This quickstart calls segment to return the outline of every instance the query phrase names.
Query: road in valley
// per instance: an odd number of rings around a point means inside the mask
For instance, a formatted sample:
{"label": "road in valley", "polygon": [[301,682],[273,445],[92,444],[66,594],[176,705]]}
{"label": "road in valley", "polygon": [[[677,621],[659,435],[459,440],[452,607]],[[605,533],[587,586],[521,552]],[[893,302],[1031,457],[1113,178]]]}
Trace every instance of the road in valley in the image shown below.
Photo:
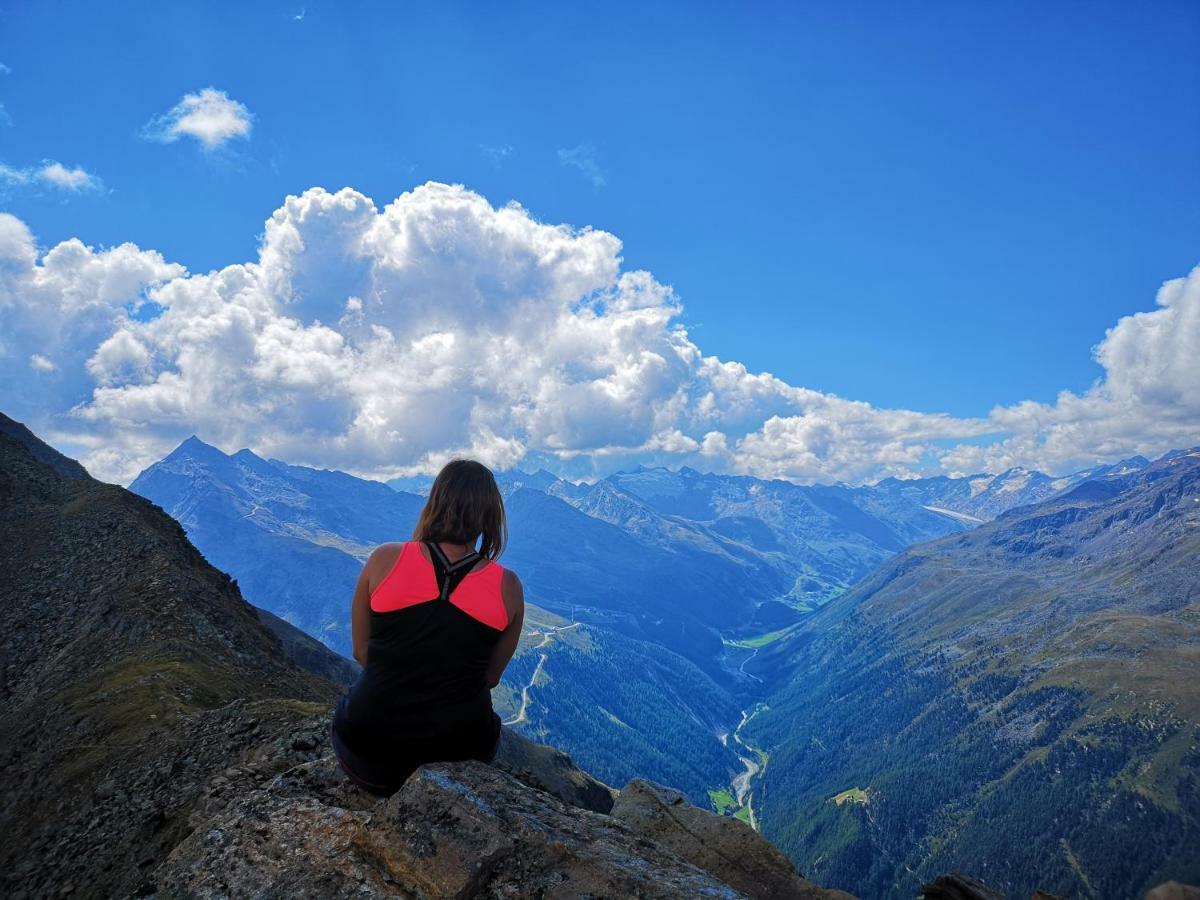
{"label": "road in valley", "polygon": [[[548,658],[548,652],[542,652],[528,683],[522,690],[522,701],[517,715],[502,722],[509,726],[522,724],[528,721],[527,712],[530,691],[534,686]],[[533,649],[540,650],[550,644],[555,634],[576,627],[582,623],[574,622],[568,625],[551,627],[541,633],[542,639]],[[538,634],[538,631],[531,634]]]}

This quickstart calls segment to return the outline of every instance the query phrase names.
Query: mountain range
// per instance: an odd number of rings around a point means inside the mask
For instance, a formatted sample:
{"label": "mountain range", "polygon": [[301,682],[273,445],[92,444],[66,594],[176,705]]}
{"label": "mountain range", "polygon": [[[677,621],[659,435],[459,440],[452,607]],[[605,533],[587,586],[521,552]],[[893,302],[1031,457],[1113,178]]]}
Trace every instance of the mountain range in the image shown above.
{"label": "mountain range", "polygon": [[[741,666],[752,652],[739,640],[792,625],[809,606],[837,593],[914,540],[958,532],[963,523],[907,500],[846,487],[814,487],[661,469],[624,473],[588,486],[566,482],[547,473],[499,472],[510,525],[510,541],[502,561],[520,574],[531,609],[524,639],[495,696],[495,707],[520,732],[563,748],[603,779],[619,784],[638,774],[674,785],[699,804],[723,793],[744,770],[746,753],[731,737],[741,720],[743,688],[756,682]],[[353,476],[262,459],[247,449],[229,455],[193,437],[139,475],[130,489],[152,500],[183,524],[190,538],[214,565],[232,575],[249,601],[297,626],[346,656],[350,653],[348,604],[362,561],[378,543],[408,538],[425,498]]]}
{"label": "mountain range", "polygon": [[[983,520],[1091,479],[1137,470],[1148,463],[1140,458],[1057,479],[1017,468],[997,475],[881,482],[873,486],[819,485],[643,467],[589,483],[571,483],[546,472],[497,472],[509,515],[511,540],[502,562],[520,572],[532,608],[526,634],[493,700],[502,717],[523,734],[564,748],[599,777],[617,784],[639,774],[678,786],[696,803],[708,802],[757,825],[754,796],[767,751],[748,738],[756,711],[768,695],[768,645],[885,561],[915,543],[961,532]],[[408,536],[425,498],[353,476],[262,459],[247,449],[228,455],[193,436],[130,485],[176,517],[212,563],[231,573],[252,601],[348,655],[348,600],[362,560],[376,544]]]}
{"label": "mountain range", "polygon": [[[434,768],[407,787],[395,813],[417,824],[379,837],[381,854],[334,822],[385,822],[346,791],[322,741],[329,703],[355,670],[283,618],[244,602],[237,581],[211,567],[161,508],[115,486],[101,484],[11,420],[0,417],[2,698],[0,722],[6,788],[0,828],[13,835],[0,858],[6,894],[200,893],[279,890],[306,897],[337,868],[359,885],[386,870],[391,884],[463,885],[485,877],[509,890],[562,877],[563,851],[605,890],[637,871],[656,873],[651,882],[620,882],[649,896],[694,893],[702,884],[657,850],[636,850],[601,822],[529,799],[543,790],[569,804],[677,829],[682,800],[631,782],[611,808],[613,792],[517,731],[578,747],[610,775],[641,768],[679,777],[686,795],[751,822],[817,880],[865,896],[998,897],[967,877],[934,878],[942,870],[968,870],[1007,895],[1135,896],[1165,879],[1200,881],[1200,449],[1094,472],[1033,503],[1013,504],[972,529],[944,483],[798,489],[694,472],[645,469],[582,486],[539,473],[499,473],[514,521],[582,545],[577,575],[622,565],[625,536],[656,559],[702,557],[710,577],[724,566],[768,566],[770,541],[844,564],[866,546],[886,551],[886,534],[918,541],[893,551],[849,589],[818,604],[747,588],[731,602],[748,620],[708,630],[720,643],[681,640],[716,604],[682,607],[684,628],[658,630],[619,598],[601,605],[574,605],[549,589],[571,583],[546,557],[537,579],[547,603],[532,605],[519,653],[493,699],[510,725],[501,772]],[[268,559],[281,544],[300,561],[326,547],[354,560],[423,499],[336,472],[319,472],[188,441],[153,479],[207,539],[245,537]],[[450,847],[467,830],[482,828],[545,861],[511,884],[499,869],[473,874],[419,862],[429,841]],[[708,817],[652,839],[720,868],[744,853],[696,843],[724,819]],[[758,869],[721,872],[727,883],[788,884],[778,896],[827,896],[747,844]],[[843,529],[851,549],[840,557],[815,529],[801,541],[794,532],[814,520]],[[1003,478],[998,496],[1046,490],[1040,478]],[[521,810],[526,819],[480,822],[481,810]],[[445,829],[422,818],[435,806],[459,823]],[[538,857],[548,830],[558,829],[560,851]],[[585,846],[622,865],[601,871]],[[304,862],[283,862],[297,845],[308,847]],[[930,539],[920,533],[929,521],[946,529]]]}
{"label": "mountain range", "polygon": [[1022,467],[1014,467],[995,475],[983,474],[955,477],[944,476],[906,480],[887,478],[875,484],[875,489],[893,496],[904,497],[919,503],[926,508],[965,516],[964,520],[973,524],[991,520],[1011,509],[1039,502],[1060,494],[1085,481],[1135,472],[1149,465],[1150,461],[1139,455],[1112,464],[1096,466],[1064,476],[1056,477]]}

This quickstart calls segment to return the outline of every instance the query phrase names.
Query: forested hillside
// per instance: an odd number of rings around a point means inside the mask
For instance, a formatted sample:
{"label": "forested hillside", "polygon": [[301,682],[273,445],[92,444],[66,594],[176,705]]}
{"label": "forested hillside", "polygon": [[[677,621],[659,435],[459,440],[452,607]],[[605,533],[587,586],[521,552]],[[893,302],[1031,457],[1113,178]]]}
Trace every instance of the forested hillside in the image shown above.
{"label": "forested hillside", "polygon": [[1040,887],[1064,896],[1130,897],[1165,879],[1200,880],[1200,460],[1200,451],[1163,458],[1141,471],[1084,482],[1058,499],[1012,511],[971,532],[911,548],[765,650],[761,669],[783,682],[747,730],[771,755],[760,787],[762,828],[808,873],[863,896],[909,896],[935,872],[961,868],[1016,897]]}

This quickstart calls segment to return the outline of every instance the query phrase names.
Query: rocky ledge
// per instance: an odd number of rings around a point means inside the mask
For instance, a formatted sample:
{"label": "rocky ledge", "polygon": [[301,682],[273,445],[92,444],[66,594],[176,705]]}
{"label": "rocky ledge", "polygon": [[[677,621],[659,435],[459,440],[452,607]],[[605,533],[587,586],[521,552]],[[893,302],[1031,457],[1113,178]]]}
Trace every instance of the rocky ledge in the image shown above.
{"label": "rocky ledge", "polygon": [[[506,731],[500,753],[493,766],[475,762],[443,763],[421,767],[395,796],[381,800],[357,789],[346,778],[323,740],[310,758],[263,781],[257,769],[276,767],[268,755],[224,776],[198,808],[192,832],[164,860],[143,892],[165,897],[582,897],[843,898],[849,895],[817,888],[801,877],[782,854],[743,823],[704,812],[688,804],[678,792],[639,780],[616,793],[573,766],[566,755]],[[312,744],[323,732],[323,722],[311,719],[290,736],[281,736],[279,745]]]}

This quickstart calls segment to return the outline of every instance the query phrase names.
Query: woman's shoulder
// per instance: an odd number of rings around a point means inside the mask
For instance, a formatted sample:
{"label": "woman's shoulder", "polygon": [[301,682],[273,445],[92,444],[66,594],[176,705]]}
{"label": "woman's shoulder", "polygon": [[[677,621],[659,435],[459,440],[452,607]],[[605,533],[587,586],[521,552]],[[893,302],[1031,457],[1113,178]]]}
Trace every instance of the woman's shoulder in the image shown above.
{"label": "woman's shoulder", "polygon": [[390,568],[398,559],[410,542],[388,542],[379,545],[372,551],[367,560],[367,566],[374,568],[379,567],[386,569]]}
{"label": "woman's shoulder", "polygon": [[407,545],[414,542],[409,541],[403,541],[399,542],[387,542],[379,545],[371,552],[371,558],[380,557],[391,557],[393,558],[403,551]]}
{"label": "woman's shoulder", "polygon": [[516,572],[510,568],[502,567],[501,584],[503,592],[507,595],[511,595],[515,598],[523,599],[523,586]]}

